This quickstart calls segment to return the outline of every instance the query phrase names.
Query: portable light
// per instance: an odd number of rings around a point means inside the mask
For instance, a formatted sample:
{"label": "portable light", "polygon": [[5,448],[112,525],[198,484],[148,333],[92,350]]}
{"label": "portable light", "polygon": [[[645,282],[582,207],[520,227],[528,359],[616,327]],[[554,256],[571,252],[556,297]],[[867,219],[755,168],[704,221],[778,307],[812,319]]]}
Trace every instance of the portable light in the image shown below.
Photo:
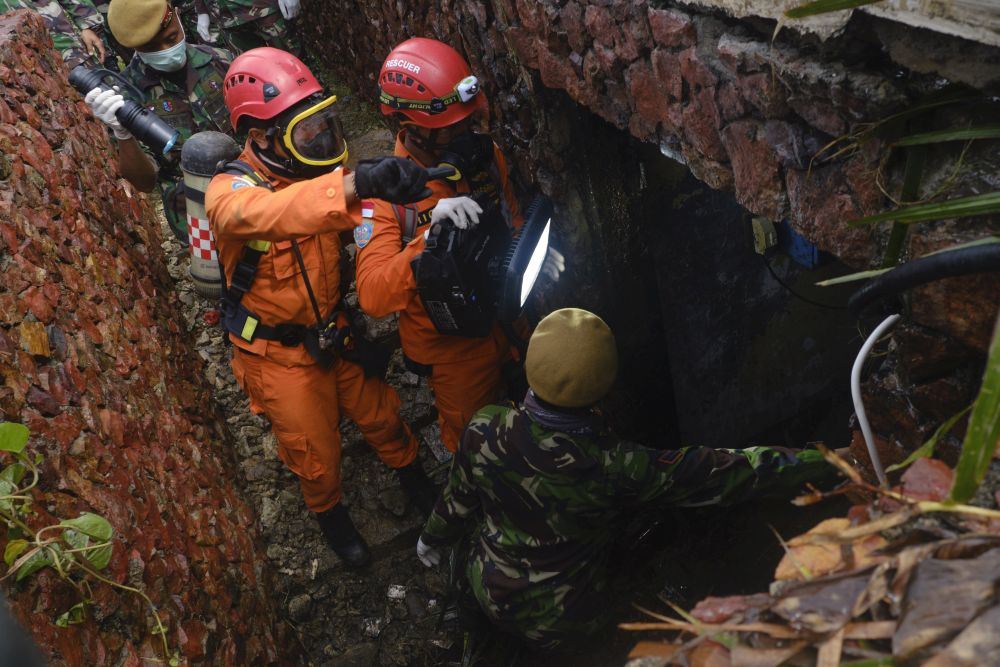
{"label": "portable light", "polygon": [[480,202],[483,207],[479,225],[469,230],[459,229],[449,220],[433,224],[429,233],[424,252],[414,260],[413,267],[421,300],[438,333],[467,337],[483,337],[489,335],[496,321],[511,322],[519,316],[535,284],[548,249],[552,207],[548,199],[539,194],[526,211],[524,224],[514,237],[497,205]]}

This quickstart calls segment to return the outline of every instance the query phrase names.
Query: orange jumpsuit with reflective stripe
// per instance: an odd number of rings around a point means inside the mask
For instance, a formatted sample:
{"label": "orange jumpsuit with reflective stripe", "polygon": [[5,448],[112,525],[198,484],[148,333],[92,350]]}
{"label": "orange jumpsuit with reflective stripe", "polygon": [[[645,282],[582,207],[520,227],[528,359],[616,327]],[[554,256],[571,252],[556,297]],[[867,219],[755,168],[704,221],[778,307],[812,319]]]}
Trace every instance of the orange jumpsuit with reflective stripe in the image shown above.
{"label": "orange jumpsuit with reflective stripe", "polygon": [[[360,366],[339,358],[329,370],[317,365],[301,344],[288,348],[278,341],[256,339],[250,342],[229,333],[235,347],[232,364],[235,377],[249,397],[252,412],[267,414],[278,442],[278,456],[299,477],[306,505],[315,513],[329,509],[340,501],[340,414],[355,421],[367,441],[389,467],[398,468],[413,462],[417,452],[417,441],[399,417],[400,398],[382,379],[366,378]],[[288,323],[316,326],[316,317],[290,240],[297,239],[306,271],[322,315],[326,317],[340,300],[340,232],[352,230],[360,218],[360,206],[346,207],[342,169],[310,180],[290,181],[271,174],[246,146],[240,159],[249,164],[276,189],[272,192],[242,175],[218,174],[211,182],[206,193],[206,208],[220,258],[229,281],[248,240],[271,241],[271,247],[261,259],[253,282],[241,303],[269,326]]]}
{"label": "orange jumpsuit with reflective stripe", "polygon": [[[499,400],[502,387],[501,367],[513,354],[511,345],[497,324],[490,335],[483,338],[467,338],[438,334],[420,299],[410,262],[424,250],[423,234],[428,223],[419,226],[415,238],[401,250],[402,232],[391,204],[376,199],[371,239],[357,253],[357,288],[361,308],[372,317],[381,317],[399,311],[399,331],[404,354],[417,363],[432,366],[430,384],[434,392],[443,444],[452,452],[456,451],[462,432],[474,413],[484,406]],[[415,204],[421,213],[430,212],[439,200],[470,192],[469,184],[464,179],[456,183],[440,180],[427,182],[433,195]],[[513,216],[513,223],[517,228],[523,223],[516,200],[508,182],[505,158],[494,144],[495,159],[502,193]],[[397,137],[394,155],[416,160],[403,145],[401,138]]]}

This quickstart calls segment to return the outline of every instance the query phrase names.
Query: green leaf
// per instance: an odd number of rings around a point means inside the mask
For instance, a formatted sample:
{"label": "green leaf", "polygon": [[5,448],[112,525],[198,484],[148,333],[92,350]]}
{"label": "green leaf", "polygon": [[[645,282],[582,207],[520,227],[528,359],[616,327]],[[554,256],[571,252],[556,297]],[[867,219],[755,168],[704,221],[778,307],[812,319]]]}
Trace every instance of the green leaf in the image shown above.
{"label": "green leaf", "polygon": [[45,567],[51,566],[53,562],[51,554],[47,549],[41,548],[23,563],[18,568],[15,581],[19,581],[39,570]]}
{"label": "green leaf", "polygon": [[90,542],[90,538],[85,534],[76,530],[70,529],[65,529],[63,533],[62,537],[73,549],[81,549],[87,547]]}
{"label": "green leaf", "polygon": [[986,194],[976,195],[937,202],[910,206],[852,220],[847,223],[851,226],[856,227],[890,220],[902,224],[908,224],[924,221],[966,217],[1000,212],[1000,192],[992,192]]}
{"label": "green leaf", "polygon": [[816,1],[790,9],[785,12],[785,16],[789,18],[800,18],[843,10],[874,4],[881,0],[814,0]]}
{"label": "green leaf", "polygon": [[60,521],[59,525],[74,528],[87,535],[103,542],[109,541],[112,537],[113,533],[113,529],[110,523],[104,518],[98,515],[84,511],[77,519],[65,520]]}
{"label": "green leaf", "polygon": [[36,466],[41,464],[44,460],[44,456],[40,453],[36,453],[34,458],[34,462]]}
{"label": "green leaf", "polygon": [[28,541],[23,539],[15,539],[8,542],[4,552],[4,561],[9,568],[29,545]]}
{"label": "green leaf", "polygon": [[110,542],[96,545],[84,553],[85,557],[95,569],[99,571],[105,569],[108,565],[112,556],[113,550],[113,545]]}
{"label": "green leaf", "polygon": [[172,667],[178,667],[180,664],[180,658],[175,655],[170,657],[168,664]]}
{"label": "green leaf", "polygon": [[0,480],[4,480],[13,483],[14,485],[18,485],[24,477],[28,469],[21,462],[15,462],[0,471]]}
{"label": "green leaf", "polygon": [[902,138],[895,142],[894,146],[909,146],[965,140],[988,138],[1000,138],[1000,125],[985,126],[956,130],[952,129],[918,134]]}
{"label": "green leaf", "polygon": [[27,444],[29,433],[28,428],[22,424],[13,422],[2,422],[0,425],[0,451],[5,451],[17,453],[21,452]]}
{"label": "green leaf", "polygon": [[891,472],[907,467],[919,458],[930,457],[933,453],[938,441],[953,428],[956,423],[967,413],[971,410],[972,406],[970,405],[944,422],[926,442],[903,461],[899,463],[888,466],[884,471]]}
{"label": "green leaf", "polygon": [[959,461],[956,467],[954,480],[950,497],[954,502],[964,503],[971,499],[986,473],[1000,437],[1000,316],[996,324],[981,388],[974,402]]}
{"label": "green leaf", "polygon": [[923,255],[923,257],[928,257],[930,256],[967,248],[972,247],[995,244],[1000,242],[1000,236],[990,236],[984,238],[951,246]]}
{"label": "green leaf", "polygon": [[823,287],[852,282],[877,276],[892,270],[891,268],[883,268],[853,273],[818,282],[815,285]]}
{"label": "green leaf", "polygon": [[72,624],[78,624],[84,622],[86,615],[86,609],[84,601],[73,606],[57,618],[55,622],[57,626],[65,628]]}

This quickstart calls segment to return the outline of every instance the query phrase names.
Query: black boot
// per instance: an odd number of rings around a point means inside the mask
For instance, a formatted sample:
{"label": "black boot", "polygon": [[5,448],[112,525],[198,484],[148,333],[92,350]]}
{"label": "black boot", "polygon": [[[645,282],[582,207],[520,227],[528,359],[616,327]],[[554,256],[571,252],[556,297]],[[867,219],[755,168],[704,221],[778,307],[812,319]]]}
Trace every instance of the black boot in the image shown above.
{"label": "black boot", "polygon": [[399,479],[402,488],[411,501],[425,517],[430,515],[437,501],[439,490],[426,475],[418,459],[416,459],[406,466],[396,469]]}
{"label": "black boot", "polygon": [[371,554],[366,544],[354,525],[349,515],[346,507],[339,503],[330,509],[316,514],[317,519],[327,543],[346,564],[353,568],[363,568],[371,562]]}

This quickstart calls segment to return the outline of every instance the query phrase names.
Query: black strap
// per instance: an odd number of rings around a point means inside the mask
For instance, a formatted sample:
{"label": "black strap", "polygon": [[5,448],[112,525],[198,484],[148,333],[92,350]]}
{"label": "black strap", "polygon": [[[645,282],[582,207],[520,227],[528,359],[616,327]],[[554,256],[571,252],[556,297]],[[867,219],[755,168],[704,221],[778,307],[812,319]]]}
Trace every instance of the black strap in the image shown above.
{"label": "black strap", "polygon": [[405,206],[393,204],[392,208],[401,232],[401,248],[405,248],[406,245],[415,238],[419,215],[416,206]]}
{"label": "black strap", "polygon": [[[270,242],[250,241],[245,244],[244,250],[234,270],[231,282],[227,284],[225,268],[220,262],[222,281],[222,300],[223,312],[234,315],[238,312],[242,299],[250,289],[255,278],[260,260],[270,249]],[[247,177],[257,186],[264,187],[273,192],[273,186],[259,175],[248,163],[240,160],[234,160],[224,164],[218,173],[241,174]],[[245,338],[245,331],[232,331],[237,335]]]}

